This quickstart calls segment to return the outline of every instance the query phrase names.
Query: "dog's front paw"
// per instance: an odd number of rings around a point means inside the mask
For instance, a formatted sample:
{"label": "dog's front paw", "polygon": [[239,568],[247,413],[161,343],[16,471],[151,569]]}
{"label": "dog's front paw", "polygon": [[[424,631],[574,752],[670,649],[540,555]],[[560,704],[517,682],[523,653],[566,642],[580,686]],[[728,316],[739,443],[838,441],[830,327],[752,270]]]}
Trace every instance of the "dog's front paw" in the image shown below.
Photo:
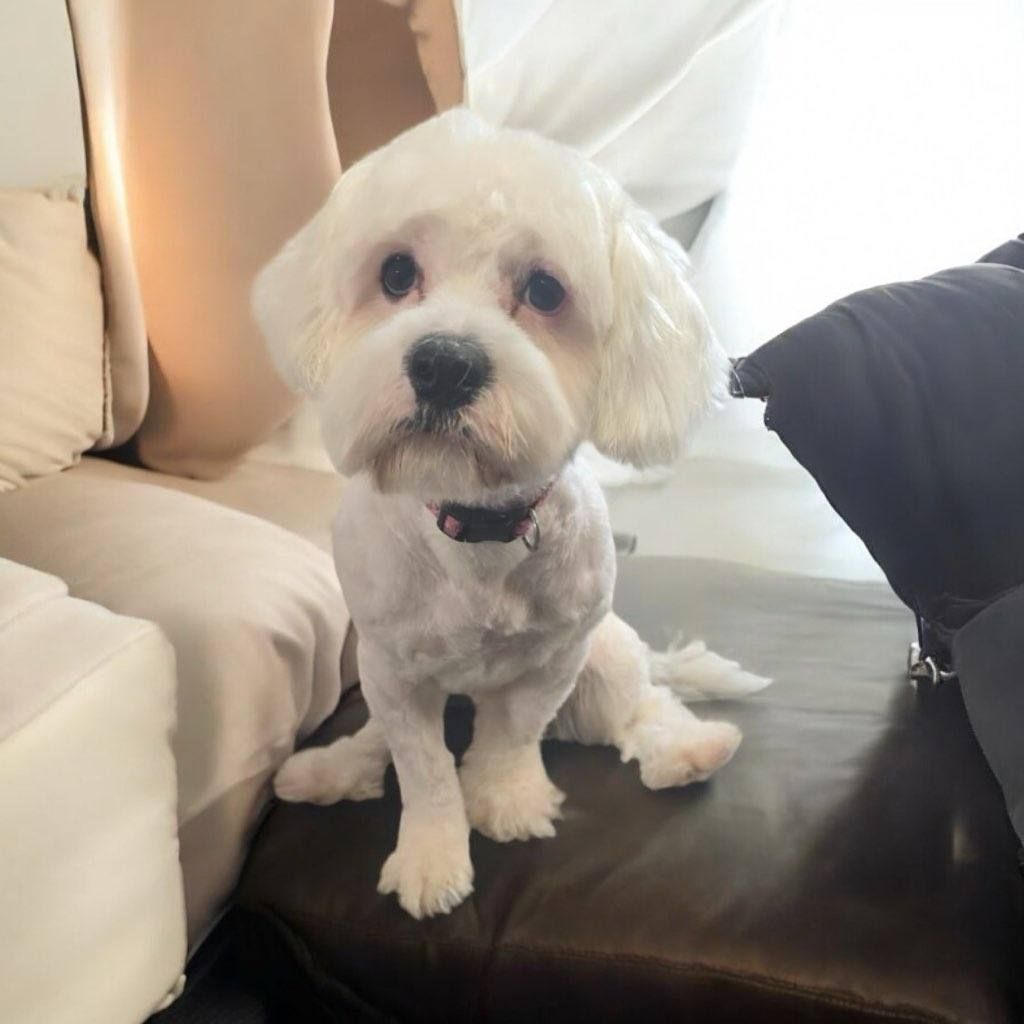
{"label": "dog's front paw", "polygon": [[357,801],[383,796],[383,779],[386,763],[379,757],[370,756],[352,737],[345,737],[328,746],[310,749],[293,754],[280,769],[274,779],[274,789],[277,796],[284,801],[329,804],[345,799]]}
{"label": "dog's front paw", "polygon": [[703,722],[677,736],[659,737],[660,742],[650,744],[647,749],[639,752],[641,780],[647,788],[658,789],[683,786],[696,781],[703,781],[731,760],[743,739],[739,729],[729,722]]}
{"label": "dog's front paw", "polygon": [[485,836],[500,842],[555,836],[554,821],[561,817],[560,807],[565,795],[552,784],[546,773],[538,751],[527,752],[513,764],[502,758],[490,759],[484,751],[478,757],[468,754],[460,770],[460,779],[469,824]]}
{"label": "dog's front paw", "polygon": [[382,894],[396,893],[400,906],[416,919],[448,913],[462,902],[473,890],[473,870],[469,853],[468,828],[426,823],[411,824],[403,821],[397,847],[384,863],[377,890]]}

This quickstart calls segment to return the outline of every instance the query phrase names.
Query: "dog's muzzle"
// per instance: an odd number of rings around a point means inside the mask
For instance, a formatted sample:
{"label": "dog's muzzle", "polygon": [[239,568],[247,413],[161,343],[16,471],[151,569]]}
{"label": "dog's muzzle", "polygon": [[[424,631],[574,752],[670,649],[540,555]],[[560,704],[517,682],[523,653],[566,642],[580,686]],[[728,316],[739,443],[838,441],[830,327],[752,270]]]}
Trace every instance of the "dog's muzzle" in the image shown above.
{"label": "dog's muzzle", "polygon": [[471,403],[491,379],[492,367],[488,355],[474,339],[450,334],[436,333],[423,337],[412,346],[405,359],[405,370],[412,386],[418,403],[438,411],[451,411]]}

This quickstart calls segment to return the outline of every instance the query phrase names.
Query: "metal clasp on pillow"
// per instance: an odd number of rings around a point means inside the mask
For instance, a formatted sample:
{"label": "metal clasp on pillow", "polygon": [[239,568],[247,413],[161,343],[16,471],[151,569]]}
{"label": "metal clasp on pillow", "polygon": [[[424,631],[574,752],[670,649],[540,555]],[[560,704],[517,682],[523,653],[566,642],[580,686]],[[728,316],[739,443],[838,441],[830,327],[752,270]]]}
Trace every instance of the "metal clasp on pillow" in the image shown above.
{"label": "metal clasp on pillow", "polygon": [[956,672],[951,670],[943,669],[933,656],[922,656],[920,644],[915,641],[909,645],[907,669],[907,674],[910,684],[916,691],[923,688],[934,689],[943,683],[953,681],[957,678]]}

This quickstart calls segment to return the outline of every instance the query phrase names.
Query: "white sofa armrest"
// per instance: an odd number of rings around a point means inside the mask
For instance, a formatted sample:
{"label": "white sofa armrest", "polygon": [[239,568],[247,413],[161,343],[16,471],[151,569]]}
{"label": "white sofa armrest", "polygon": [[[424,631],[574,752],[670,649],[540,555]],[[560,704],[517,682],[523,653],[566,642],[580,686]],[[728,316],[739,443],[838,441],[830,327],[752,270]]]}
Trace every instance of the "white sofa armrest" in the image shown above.
{"label": "white sofa armrest", "polygon": [[174,652],[161,631],[150,622],[116,615],[92,603],[71,598],[61,580],[0,558],[0,1020],[30,1024],[128,1024],[144,1020],[178,987],[186,955],[186,929],[177,833],[175,763],[171,750],[176,694]]}

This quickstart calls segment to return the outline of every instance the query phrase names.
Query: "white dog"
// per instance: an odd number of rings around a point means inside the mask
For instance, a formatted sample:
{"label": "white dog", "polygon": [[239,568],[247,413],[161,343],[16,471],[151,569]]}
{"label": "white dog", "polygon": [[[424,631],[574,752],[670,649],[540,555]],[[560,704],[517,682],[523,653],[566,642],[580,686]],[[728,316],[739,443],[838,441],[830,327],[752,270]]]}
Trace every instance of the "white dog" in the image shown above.
{"label": "white dog", "polygon": [[[600,489],[573,453],[587,438],[608,455],[640,465],[673,459],[686,429],[713,403],[726,377],[726,361],[686,280],[685,254],[607,176],[568,149],[527,133],[495,129],[460,109],[413,129],[345,172],[322,209],[260,274],[253,294],[256,313],[276,363],[289,382],[319,398],[324,441],[338,470],[353,477],[334,525],[334,559],[358,634],[361,681],[371,720],[356,736],[292,756],[275,779],[282,799],[325,802],[380,796],[385,768],[393,758],[404,803],[397,846],[383,865],[379,887],[416,918],[450,911],[472,891],[469,829],[501,841],[551,836],[563,797],[545,773],[540,747],[542,735],[617,746],[624,761],[636,758],[644,784],[655,789],[704,779],[730,759],[742,738],[733,724],[699,721],[664,684],[692,697],[748,693],[766,684],[695,644],[671,654],[653,654],[610,609],[616,563],[607,511]],[[469,694],[476,707],[474,739],[458,770],[443,740],[442,716],[447,696]]]}

